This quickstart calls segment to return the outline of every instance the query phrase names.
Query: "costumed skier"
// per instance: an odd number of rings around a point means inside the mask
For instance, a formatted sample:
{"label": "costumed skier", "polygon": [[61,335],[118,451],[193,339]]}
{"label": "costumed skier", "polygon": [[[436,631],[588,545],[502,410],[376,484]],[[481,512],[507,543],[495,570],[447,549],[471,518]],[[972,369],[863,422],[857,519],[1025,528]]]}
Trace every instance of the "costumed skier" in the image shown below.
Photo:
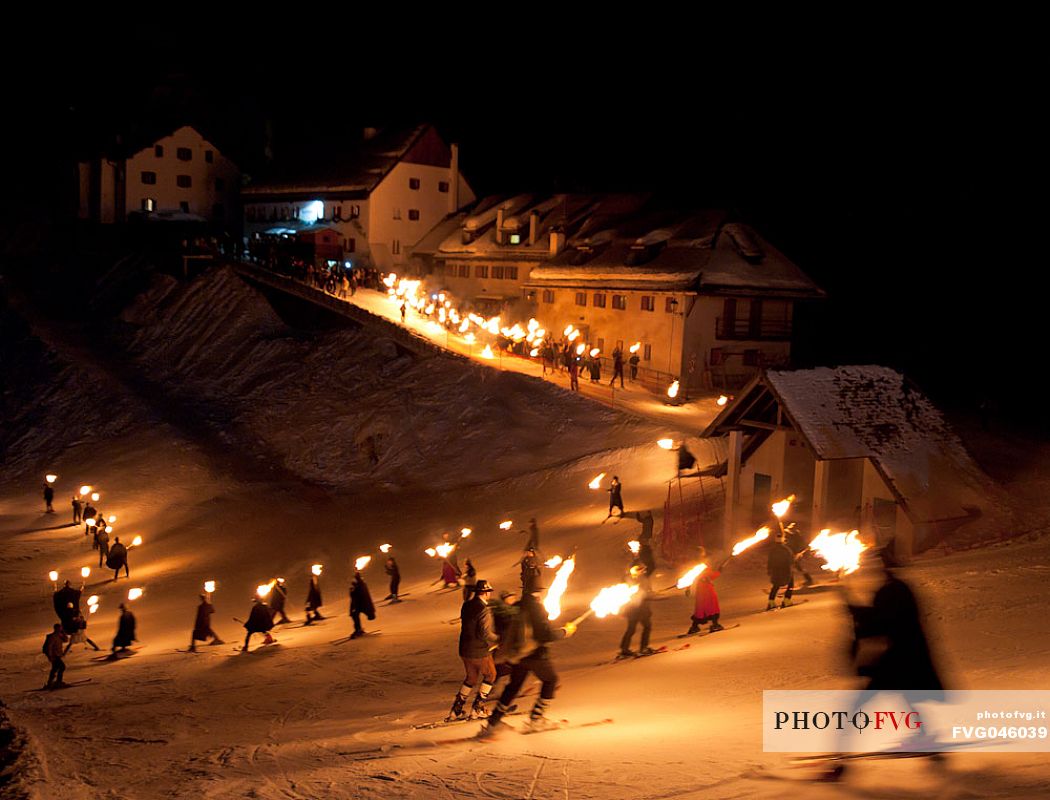
{"label": "costumed skier", "polygon": [[612,510],[618,507],[621,518],[624,514],[624,507],[622,497],[622,485],[619,480],[618,476],[614,475],[608,491],[610,495],[609,504],[609,510],[608,517],[613,517]]}
{"label": "costumed skier", "polygon": [[110,659],[117,659],[117,652],[126,652],[133,642],[137,641],[136,634],[136,620],[133,614],[123,602],[118,606],[121,610],[121,615],[118,622],[118,629],[111,648]]}
{"label": "costumed skier", "polygon": [[400,602],[398,595],[400,582],[401,578],[399,568],[394,557],[390,555],[385,562],[385,571],[390,579],[388,596],[384,599],[393,602]]}
{"label": "costumed skier", "polygon": [[771,584],[766,610],[773,610],[776,606],[776,600],[779,589],[783,586],[787,586],[781,606],[782,609],[791,605],[794,585],[793,576],[794,555],[785,542],[784,534],[780,532],[768,546],[767,569]]}
{"label": "costumed skier", "polygon": [[304,625],[310,625],[315,621],[323,620],[324,618],[319,611],[323,603],[319,583],[319,569],[311,574],[310,583],[305,605],[306,617]]}
{"label": "costumed skier", "polygon": [[285,610],[288,591],[285,579],[280,577],[274,579],[273,586],[270,597],[270,605],[275,622],[275,625],[291,623],[291,621],[287,616]]}
{"label": "costumed skier", "polygon": [[253,605],[249,617],[244,626],[247,631],[242,652],[248,652],[250,637],[255,633],[262,633],[265,637],[263,644],[267,645],[272,644],[276,641],[272,636],[270,632],[274,625],[272,611],[262,598],[257,595],[253,598]]}
{"label": "costumed skier", "polygon": [[350,602],[349,614],[353,620],[354,630],[350,637],[352,639],[360,638],[366,634],[362,627],[360,618],[363,614],[372,622],[375,618],[375,608],[368,588],[360,571],[355,569],[354,577],[349,588]]}
{"label": "costumed skier", "polygon": [[211,628],[211,618],[214,612],[214,608],[207,593],[200,593],[200,603],[197,608],[194,626],[191,636],[191,640],[188,650],[194,653],[196,649],[196,642],[211,639],[210,645],[219,645],[224,643]]}
{"label": "costumed skier", "polygon": [[124,569],[126,577],[130,578],[130,572],[128,564],[128,551],[124,544],[120,542],[119,536],[115,536],[113,545],[109,549],[108,555],[106,561],[106,566],[114,570],[114,582],[118,579],[121,568]]}
{"label": "costumed skier", "polygon": [[[687,635],[698,633],[702,624],[710,623],[709,632],[713,633],[725,629],[719,622],[720,612],[720,606],[716,590],[713,581],[719,577],[728,559],[726,559],[713,569],[706,569],[698,575],[692,586],[692,590],[695,595],[695,605]],[[701,560],[706,563],[707,554],[705,548],[699,547],[699,556]]]}
{"label": "costumed skier", "polygon": [[497,646],[498,638],[495,632],[492,615],[487,603],[493,590],[486,580],[480,578],[472,587],[472,596],[462,604],[460,617],[461,623],[459,654],[463,661],[465,672],[464,681],[453,703],[446,721],[466,718],[468,713],[465,707],[468,699],[476,686],[478,690],[469,713],[471,718],[487,716],[484,703],[490,692],[497,677],[492,652]]}
{"label": "costumed skier", "polygon": [[[653,655],[656,651],[649,646],[652,627],[652,611],[650,605],[651,583],[646,566],[638,561],[630,568],[627,579],[629,584],[638,585],[638,590],[628,603],[622,613],[627,618],[627,627],[621,640],[618,658],[625,658],[640,655]],[[638,654],[631,650],[630,645],[635,631],[639,623],[642,627]]]}
{"label": "costumed skier", "polygon": [[46,636],[44,642],[42,650],[50,663],[50,672],[46,683],[43,688],[47,689],[58,688],[66,685],[63,679],[65,668],[63,657],[65,650],[66,637],[61,624],[56,623],[53,627],[53,631]]}

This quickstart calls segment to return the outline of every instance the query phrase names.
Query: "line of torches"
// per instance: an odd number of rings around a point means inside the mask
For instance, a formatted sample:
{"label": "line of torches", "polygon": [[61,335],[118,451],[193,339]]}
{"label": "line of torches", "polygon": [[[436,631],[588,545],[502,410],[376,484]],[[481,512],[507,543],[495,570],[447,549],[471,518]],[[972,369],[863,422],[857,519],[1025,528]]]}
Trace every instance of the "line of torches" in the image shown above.
{"label": "line of torches", "polygon": [[[394,273],[390,273],[383,280],[389,298],[398,305],[404,303],[429,319],[426,325],[428,331],[435,334],[459,334],[465,343],[472,345],[478,341],[472,326],[479,331],[495,336],[501,334],[515,343],[524,342],[530,346],[529,355],[533,358],[540,356],[540,347],[548,331],[537,319],[531,317],[524,326],[517,322],[509,326],[504,325],[500,316],[486,318],[474,313],[464,313],[454,306],[451,296],[443,292],[428,295],[418,279],[400,278]],[[585,342],[580,342],[574,346],[576,355],[581,357],[586,351],[593,359],[602,353],[599,347],[591,347]],[[581,337],[581,331],[570,323],[563,331],[564,336],[571,344]],[[479,355],[483,358],[492,360],[496,357],[490,344],[486,344]],[[666,392],[672,400],[678,395],[679,383],[676,379]],[[637,353],[641,347],[641,342],[636,342],[628,348],[630,353]]]}

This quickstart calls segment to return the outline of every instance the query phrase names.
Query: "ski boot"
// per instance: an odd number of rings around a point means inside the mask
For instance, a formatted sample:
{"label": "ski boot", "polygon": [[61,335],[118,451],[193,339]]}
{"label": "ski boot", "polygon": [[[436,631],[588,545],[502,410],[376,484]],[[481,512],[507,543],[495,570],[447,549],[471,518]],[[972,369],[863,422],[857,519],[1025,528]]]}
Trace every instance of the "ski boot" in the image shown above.
{"label": "ski boot", "polygon": [[560,723],[541,715],[542,716],[531,716],[526,726],[526,731],[530,733],[535,733],[553,730],[561,727]]}
{"label": "ski boot", "polygon": [[449,713],[445,719],[446,722],[450,722],[458,720],[464,719],[468,716],[465,710],[465,698],[461,695],[457,695]]}
{"label": "ski boot", "polygon": [[786,608],[792,606],[793,602],[791,598],[785,598],[782,602],[780,608]]}
{"label": "ski boot", "polygon": [[638,654],[640,656],[649,656],[654,654],[658,651],[650,647],[645,647],[640,650]]}
{"label": "ski boot", "polygon": [[698,633],[700,630],[700,624],[694,620],[686,634],[687,635],[692,635]]}
{"label": "ski boot", "polygon": [[717,622],[713,622],[709,628],[709,633],[712,633],[724,630],[724,626]]}
{"label": "ski boot", "polygon": [[363,631],[354,631],[349,637],[351,640],[363,637],[366,633]]}
{"label": "ski boot", "polygon": [[475,738],[482,740],[493,740],[500,737],[511,729],[508,725],[499,720],[494,721],[490,718],[482,727]]}
{"label": "ski boot", "polygon": [[638,656],[635,652],[628,649],[621,649],[616,656],[616,660],[621,660]]}
{"label": "ski boot", "polygon": [[216,637],[208,645],[213,646],[225,644],[225,641],[217,637]]}
{"label": "ski boot", "polygon": [[773,610],[777,607],[776,606],[775,600],[769,600],[767,604],[766,612],[767,611]]}
{"label": "ski boot", "polygon": [[485,707],[483,698],[480,695],[475,697],[470,712],[470,718],[475,719],[484,719],[488,717],[488,711]]}

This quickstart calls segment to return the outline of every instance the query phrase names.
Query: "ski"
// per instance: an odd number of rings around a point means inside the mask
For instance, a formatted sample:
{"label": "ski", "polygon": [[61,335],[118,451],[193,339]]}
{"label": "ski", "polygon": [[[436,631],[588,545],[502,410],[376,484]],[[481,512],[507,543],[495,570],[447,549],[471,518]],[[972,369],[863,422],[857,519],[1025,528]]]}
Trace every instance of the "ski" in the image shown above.
{"label": "ski", "polygon": [[724,626],[721,630],[718,631],[704,630],[693,633],[678,634],[676,638],[697,638],[706,636],[737,628],[740,627],[740,623],[736,623]]}
{"label": "ski", "polygon": [[62,683],[57,685],[41,687],[41,688],[29,690],[33,692],[50,692],[82,685],[92,682],[93,678],[86,678]]}
{"label": "ski", "polygon": [[807,603],[809,600],[805,598],[800,600],[793,600],[791,604],[787,606],[776,605],[772,608],[763,609],[765,611],[769,611],[782,610],[787,608],[791,608],[797,606]]}
{"label": "ski", "polygon": [[[457,725],[472,722],[484,723],[488,717],[464,717],[464,718],[449,720],[441,720],[434,722],[424,723],[413,725],[411,730],[427,730]],[[524,714],[525,712],[513,706],[511,711],[507,712],[503,717],[512,716],[519,716]]]}
{"label": "ski", "polygon": [[527,727],[523,728],[518,728],[514,726],[509,726],[523,735],[531,735],[563,730],[567,730],[594,727],[613,723],[615,719],[609,718],[581,723],[572,723],[567,720],[558,720],[556,726],[540,730],[532,730]]}
{"label": "ski", "polygon": [[[345,643],[352,640],[352,634],[332,641],[329,644],[336,645]],[[356,638],[367,638],[381,634],[381,630],[376,630],[374,631],[366,631],[363,636],[360,636]]]}

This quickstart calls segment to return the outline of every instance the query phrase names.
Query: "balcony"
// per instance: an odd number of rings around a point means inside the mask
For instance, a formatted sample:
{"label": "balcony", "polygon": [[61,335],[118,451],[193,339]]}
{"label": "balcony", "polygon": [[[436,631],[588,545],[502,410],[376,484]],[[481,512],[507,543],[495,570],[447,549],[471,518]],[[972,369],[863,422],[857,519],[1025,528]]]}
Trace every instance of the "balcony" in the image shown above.
{"label": "balcony", "polygon": [[785,320],[763,319],[759,321],[748,319],[726,319],[719,316],[716,320],[716,340],[778,341],[786,341],[791,339],[791,320]]}

